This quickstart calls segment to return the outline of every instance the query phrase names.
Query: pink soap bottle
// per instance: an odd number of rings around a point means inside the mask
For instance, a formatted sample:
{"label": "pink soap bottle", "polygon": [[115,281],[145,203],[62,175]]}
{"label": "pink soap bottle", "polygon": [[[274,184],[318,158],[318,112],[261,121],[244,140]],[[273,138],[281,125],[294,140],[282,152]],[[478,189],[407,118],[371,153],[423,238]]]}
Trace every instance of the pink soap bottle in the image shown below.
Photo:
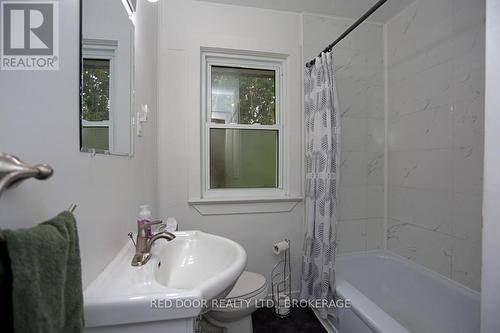
{"label": "pink soap bottle", "polygon": [[[139,228],[143,227],[145,223],[150,223],[151,221],[151,212],[149,206],[150,205],[141,205],[140,207],[140,211],[139,216],[137,222]],[[147,226],[145,230],[145,233],[148,238],[151,238],[152,236],[151,226]]]}

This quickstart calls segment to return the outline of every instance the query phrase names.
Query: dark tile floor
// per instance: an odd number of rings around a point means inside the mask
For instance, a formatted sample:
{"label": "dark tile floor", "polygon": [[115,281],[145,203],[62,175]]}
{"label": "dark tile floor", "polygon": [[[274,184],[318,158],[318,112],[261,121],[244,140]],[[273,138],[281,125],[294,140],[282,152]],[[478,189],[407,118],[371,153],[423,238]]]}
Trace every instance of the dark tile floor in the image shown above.
{"label": "dark tile floor", "polygon": [[260,308],[252,314],[253,332],[256,333],[325,333],[327,332],[314,314],[311,309],[293,308],[291,316],[283,319],[278,318],[273,315],[272,309],[268,308]]}

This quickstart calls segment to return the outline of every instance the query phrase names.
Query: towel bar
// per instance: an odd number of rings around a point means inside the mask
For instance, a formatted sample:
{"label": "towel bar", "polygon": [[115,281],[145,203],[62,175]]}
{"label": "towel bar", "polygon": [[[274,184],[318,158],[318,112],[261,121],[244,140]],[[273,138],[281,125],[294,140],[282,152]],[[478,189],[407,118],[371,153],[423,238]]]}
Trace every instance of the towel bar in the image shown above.
{"label": "towel bar", "polygon": [[74,212],[77,207],[78,206],[74,203],[70,205],[68,209],[68,210],[70,213],[74,213]]}
{"label": "towel bar", "polygon": [[0,153],[0,197],[5,189],[13,187],[25,179],[33,177],[42,180],[50,178],[53,174],[53,168],[47,164],[40,164],[33,166],[27,164],[15,156],[5,153]]}

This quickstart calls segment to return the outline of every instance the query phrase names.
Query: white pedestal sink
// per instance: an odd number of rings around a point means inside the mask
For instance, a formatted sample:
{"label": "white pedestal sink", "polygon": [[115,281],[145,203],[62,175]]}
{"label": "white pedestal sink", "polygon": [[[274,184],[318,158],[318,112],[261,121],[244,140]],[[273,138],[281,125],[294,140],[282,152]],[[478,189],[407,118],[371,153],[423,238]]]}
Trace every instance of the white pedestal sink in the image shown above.
{"label": "white pedestal sink", "polygon": [[[87,332],[114,332],[117,325],[134,324],[139,332],[148,332],[148,326],[166,328],[172,326],[164,331],[175,332],[174,326],[185,332],[179,323],[190,322],[210,305],[212,299],[226,296],[245,268],[247,258],[245,250],[237,243],[228,239],[198,231],[175,232],[176,238],[169,242],[160,240],[155,243],[152,249],[153,256],[147,264],[141,267],[132,267],[130,263],[136,249],[129,241],[115,258],[95,280],[84,291],[85,322]],[[157,332],[156,328],[150,332]],[[125,326],[120,326],[122,331]]]}

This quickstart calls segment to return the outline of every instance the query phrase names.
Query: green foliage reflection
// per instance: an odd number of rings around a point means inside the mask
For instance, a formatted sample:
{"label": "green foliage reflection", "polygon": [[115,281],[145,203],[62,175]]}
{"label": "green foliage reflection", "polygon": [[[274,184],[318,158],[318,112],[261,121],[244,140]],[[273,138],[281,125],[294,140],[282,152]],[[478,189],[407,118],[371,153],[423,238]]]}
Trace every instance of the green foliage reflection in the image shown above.
{"label": "green foliage reflection", "polygon": [[82,116],[84,120],[91,121],[100,121],[109,120],[109,114],[110,102],[109,98],[110,74],[110,60],[92,59],[83,59],[82,80],[83,87],[82,98]]}

